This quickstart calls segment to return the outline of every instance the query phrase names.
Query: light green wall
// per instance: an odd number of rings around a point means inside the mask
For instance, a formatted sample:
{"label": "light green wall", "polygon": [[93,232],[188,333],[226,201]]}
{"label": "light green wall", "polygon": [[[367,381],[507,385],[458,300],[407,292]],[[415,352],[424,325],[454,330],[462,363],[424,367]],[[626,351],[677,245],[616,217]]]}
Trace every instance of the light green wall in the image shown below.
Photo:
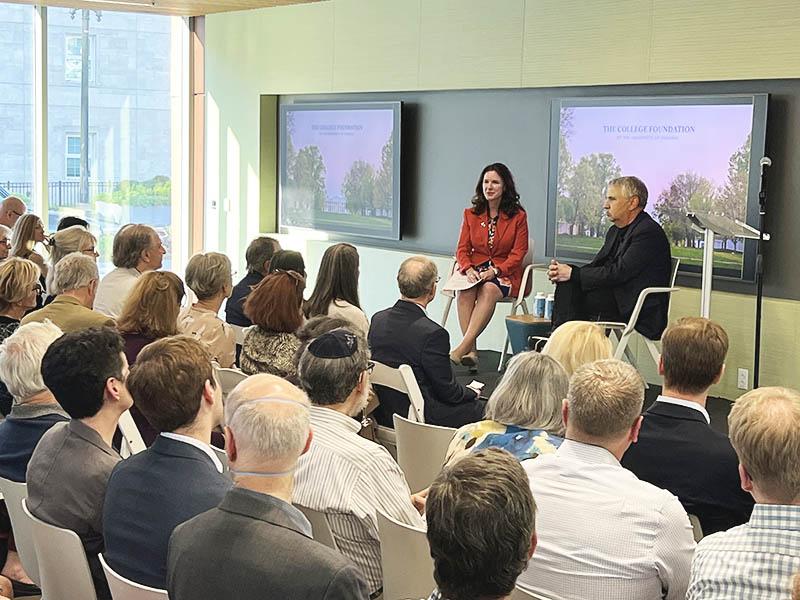
{"label": "light green wall", "polygon": [[[522,0],[333,0],[311,4],[210,15],[206,23],[207,147],[206,245],[241,257],[247,240],[271,223],[275,199],[261,191],[274,188],[260,176],[260,96],[266,94],[525,87],[800,77],[800,3],[793,0]],[[800,302],[766,299],[762,383],[800,387],[800,372],[794,357]],[[736,368],[752,366],[753,298],[716,292],[712,300],[712,315],[726,327],[733,341],[727,372],[716,393],[736,398]],[[368,313],[386,307],[395,300],[394,272],[406,254],[362,247],[362,298]],[[698,291],[685,290],[676,295],[671,318],[698,313]],[[322,234],[314,241],[296,237],[285,242],[304,250],[310,266],[316,265],[326,245]],[[502,342],[502,320],[498,317],[481,340],[481,347],[498,348]],[[442,310],[437,301],[430,309],[437,321]],[[448,267],[443,256],[437,261],[442,272]],[[540,274],[536,288],[546,289]]]}

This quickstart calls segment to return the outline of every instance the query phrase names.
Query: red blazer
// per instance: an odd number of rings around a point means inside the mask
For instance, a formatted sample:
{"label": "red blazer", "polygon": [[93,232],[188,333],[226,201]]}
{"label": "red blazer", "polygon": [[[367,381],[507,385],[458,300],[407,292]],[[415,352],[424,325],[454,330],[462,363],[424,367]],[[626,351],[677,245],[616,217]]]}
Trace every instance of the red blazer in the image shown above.
{"label": "red blazer", "polygon": [[528,235],[527,214],[522,208],[511,218],[501,211],[497,224],[493,248],[490,250],[488,246],[488,217],[486,212],[476,216],[469,207],[465,209],[456,254],[459,270],[463,273],[470,267],[475,267],[490,260],[499,271],[499,275],[510,279],[512,285],[511,296],[518,294],[524,269],[523,261],[528,251]]}

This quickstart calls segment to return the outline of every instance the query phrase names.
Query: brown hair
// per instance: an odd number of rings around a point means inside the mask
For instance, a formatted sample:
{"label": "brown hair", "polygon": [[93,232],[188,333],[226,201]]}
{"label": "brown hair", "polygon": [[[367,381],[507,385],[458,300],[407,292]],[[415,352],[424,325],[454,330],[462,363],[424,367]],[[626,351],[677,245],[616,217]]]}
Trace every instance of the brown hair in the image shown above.
{"label": "brown hair", "polygon": [[277,271],[266,276],[253,290],[248,296],[244,304],[244,313],[250,319],[252,323],[267,331],[292,333],[297,330],[303,322],[303,316],[301,310],[305,285],[305,277],[293,271]]}
{"label": "brown hair", "polygon": [[40,269],[36,264],[29,260],[17,257],[12,257],[0,262],[0,312],[5,312],[13,305],[22,301],[31,294],[34,285],[38,282],[40,275]]}
{"label": "brown hair", "polygon": [[115,236],[113,242],[112,259],[115,266],[121,268],[134,268],[138,265],[142,255],[142,252],[150,248],[158,237],[157,233],[152,227],[141,224],[129,224],[122,227]]}
{"label": "brown hair", "polygon": [[176,274],[166,271],[148,271],[140,276],[131,290],[123,306],[117,325],[120,333],[136,333],[155,338],[160,338],[178,334],[177,321],[181,302],[185,293],[183,282]]}
{"label": "brown hair", "polygon": [[27,213],[19,217],[13,229],[12,246],[10,250],[10,256],[24,258],[28,258],[31,254],[36,243],[34,239],[34,231],[38,223],[44,225],[39,217],[32,213]]}
{"label": "brown hair", "polygon": [[705,318],[695,317],[684,317],[668,327],[662,335],[662,357],[664,372],[664,386],[686,394],[699,394],[705,392],[713,383],[722,370],[729,347],[728,337],[724,329],[718,324]]}
{"label": "brown hair", "polygon": [[307,317],[327,314],[331,302],[335,300],[342,300],[361,309],[358,290],[359,266],[359,256],[356,248],[350,244],[340,243],[327,248],[322,258],[314,289],[305,307],[305,313]]}
{"label": "brown hair", "polygon": [[483,187],[483,182],[485,174],[491,171],[497,173],[503,183],[504,188],[502,197],[499,206],[499,210],[509,217],[513,217],[520,210],[524,210],[520,202],[520,197],[517,192],[514,180],[510,171],[506,165],[502,163],[493,163],[483,168],[479,177],[475,190],[475,194],[471,201],[473,206],[472,213],[478,215],[488,212],[488,202],[484,196]]}
{"label": "brown hair", "polygon": [[158,432],[169,432],[192,424],[198,413],[206,380],[216,387],[210,355],[204,343],[187,335],[179,335],[161,339],[145,346],[139,354],[127,380],[127,385],[136,406]]}

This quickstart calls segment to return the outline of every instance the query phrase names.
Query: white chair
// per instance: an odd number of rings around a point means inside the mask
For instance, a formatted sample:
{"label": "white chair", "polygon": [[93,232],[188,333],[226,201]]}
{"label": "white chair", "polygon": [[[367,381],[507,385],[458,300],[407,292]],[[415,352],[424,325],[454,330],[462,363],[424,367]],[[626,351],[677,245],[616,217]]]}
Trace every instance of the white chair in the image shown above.
{"label": "white chair", "polygon": [[40,581],[39,570],[32,529],[22,507],[22,502],[27,496],[27,488],[25,483],[16,482],[0,478],[0,491],[4,497],[11,524],[18,553],[24,569],[32,581],[39,585]]}
{"label": "white chair", "polygon": [[313,539],[334,550],[339,551],[325,513],[295,504],[295,507],[299,509],[306,517],[309,521],[312,527]]}
{"label": "white chair", "polygon": [[96,594],[86,555],[80,539],[75,532],[48,524],[31,514],[24,499],[22,505],[24,513],[30,522],[38,561],[42,597],[48,600],[97,600]]}
{"label": "white chair", "polygon": [[525,590],[516,586],[510,597],[510,600],[549,600],[548,598],[539,595]]}
{"label": "white chair", "polygon": [[[614,358],[622,360],[623,354],[630,363],[635,365],[635,359],[628,346],[631,337],[635,331],[635,327],[638,320],[644,303],[649,295],[664,293],[669,294],[669,302],[672,293],[681,290],[675,287],[675,283],[681,259],[672,258],[670,281],[670,287],[656,287],[646,288],[641,291],[628,322],[598,322],[598,325],[611,330],[611,336],[617,341]],[[654,340],[642,336],[654,362],[658,365],[660,358],[660,352]]]}
{"label": "white chair", "polygon": [[122,435],[123,447],[120,454],[125,458],[129,456],[140,452],[146,449],[146,445],[130,412],[127,409],[119,418],[118,426]]}
{"label": "white chair", "polygon": [[216,369],[216,373],[221,385],[223,401],[224,401],[236,385],[248,377],[249,376],[237,369],[233,368],[226,368],[218,367]]}
{"label": "white chair", "polygon": [[383,590],[383,600],[401,600],[411,598],[426,598],[436,586],[433,576],[433,564],[425,531],[402,523],[386,515],[379,510],[377,514],[378,529],[381,545],[381,559],[384,583]]}
{"label": "white chair", "polygon": [[212,444],[210,445],[212,450],[220,461],[223,467],[223,473],[226,473],[230,475],[230,471],[229,467],[227,454],[225,450],[217,447]]}
{"label": "white chair", "polygon": [[168,591],[142,585],[125,578],[115,572],[106,562],[102,554],[100,554],[99,559],[107,579],[113,600],[162,600],[168,598]]}
{"label": "white chair", "polygon": [[[501,299],[498,303],[502,303],[511,304],[510,316],[516,315],[520,308],[525,315],[530,313],[526,300],[532,291],[533,283],[532,277],[534,267],[537,266],[533,263],[534,257],[534,239],[528,238],[528,251],[523,261],[524,269],[520,288],[516,297],[511,296]],[[455,294],[442,290],[442,294],[446,296],[445,306],[441,322],[441,327],[446,327],[446,324]],[[504,343],[498,367],[498,372],[502,371],[505,365],[507,352],[509,345],[509,338],[506,330]],[[457,260],[454,259],[449,275],[452,276],[458,266]]]}
{"label": "white chair", "polygon": [[417,492],[428,487],[442,468],[448,447],[456,431],[452,428],[414,422],[396,414],[393,417],[397,449],[397,461],[406,478],[412,492]]}
{"label": "white chair", "polygon": [[[375,365],[370,377],[371,384],[384,386],[406,394],[409,399],[408,420],[424,423],[424,400],[412,368],[408,365],[403,364],[396,369],[387,366],[382,363],[375,361]],[[376,433],[378,442],[386,448],[395,460],[397,459],[397,448],[396,435],[393,429],[388,427],[376,425]]]}
{"label": "white chair", "polygon": [[693,534],[695,542],[699,542],[703,539],[704,535],[700,521],[698,517],[692,513],[688,515],[693,530]]}

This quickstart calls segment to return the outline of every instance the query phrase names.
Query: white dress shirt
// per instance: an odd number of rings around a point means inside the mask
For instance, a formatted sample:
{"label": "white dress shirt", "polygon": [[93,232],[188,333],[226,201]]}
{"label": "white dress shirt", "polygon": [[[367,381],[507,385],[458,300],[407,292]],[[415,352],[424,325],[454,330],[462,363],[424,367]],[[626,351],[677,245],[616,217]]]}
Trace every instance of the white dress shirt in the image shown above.
{"label": "white dress shirt", "polygon": [[519,577],[518,584],[525,589],[555,600],[628,600],[683,599],[687,590],[691,560],[695,545],[688,516],[676,497],[670,493],[640,480],[604,448],[566,439],[555,453],[523,462],[538,509],[536,527],[539,543],[526,571]]}
{"label": "white dress shirt", "polygon": [[114,319],[118,319],[124,304],[133,286],[142,274],[135,268],[121,268],[117,267],[108,273],[99,283],[93,309]]}
{"label": "white dress shirt", "polygon": [[160,435],[170,439],[189,444],[203,451],[211,460],[219,473],[223,473],[224,469],[223,465],[214,451],[210,446],[195,438],[181,434],[179,434],[172,432],[161,432]]}
{"label": "white dress shirt", "polygon": [[360,569],[373,593],[382,587],[380,544],[377,528],[376,510],[380,508],[386,514],[404,523],[423,528],[424,521],[411,502],[409,488],[402,471],[385,448],[358,435],[361,426],[355,419],[325,407],[311,405],[310,420],[314,436],[309,451],[300,458],[295,474],[293,503],[308,508],[325,513],[339,550]]}
{"label": "white dress shirt", "polygon": [[692,409],[698,411],[703,415],[707,423],[710,425],[710,417],[705,407],[696,402],[668,396],[659,395],[656,401],[668,404],[676,405]]}

